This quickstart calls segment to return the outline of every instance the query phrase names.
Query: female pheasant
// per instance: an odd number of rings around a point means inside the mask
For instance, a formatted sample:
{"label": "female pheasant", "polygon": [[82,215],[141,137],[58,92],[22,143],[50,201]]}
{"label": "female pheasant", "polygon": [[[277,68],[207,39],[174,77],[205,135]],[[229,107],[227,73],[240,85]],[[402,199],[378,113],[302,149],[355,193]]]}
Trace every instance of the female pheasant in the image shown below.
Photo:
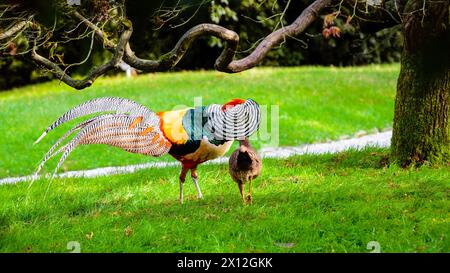
{"label": "female pheasant", "polygon": [[[77,106],[64,114],[48,127],[35,143],[39,142],[47,133],[63,123],[77,118],[95,113],[104,113],[80,123],[63,135],[50,149],[40,164],[34,176],[36,176],[48,160],[59,153],[63,153],[54,172],[54,176],[68,156],[78,145],[87,144],[105,144],[121,148],[129,152],[158,157],[167,153],[180,162],[182,167],[179,179],[180,192],[179,201],[183,204],[183,184],[189,170],[199,198],[203,197],[198,183],[197,166],[202,163],[222,156],[228,151],[233,141],[252,135],[258,129],[260,122],[260,109],[258,104],[250,99],[246,100],[234,99],[223,105],[215,104],[179,110],[155,113],[146,107],[133,101],[122,98],[106,97],[91,100]],[[67,144],[60,146],[63,141],[75,131],[79,131]]]}
{"label": "female pheasant", "polygon": [[[232,178],[238,185],[242,200],[245,202],[252,203],[252,181],[256,178],[261,174],[262,165],[262,161],[260,156],[253,148],[250,144],[249,139],[245,138],[244,140],[239,140],[240,144],[239,148],[235,150],[232,154],[229,159],[229,172]],[[244,197],[244,184],[249,181],[249,191],[246,200]]]}

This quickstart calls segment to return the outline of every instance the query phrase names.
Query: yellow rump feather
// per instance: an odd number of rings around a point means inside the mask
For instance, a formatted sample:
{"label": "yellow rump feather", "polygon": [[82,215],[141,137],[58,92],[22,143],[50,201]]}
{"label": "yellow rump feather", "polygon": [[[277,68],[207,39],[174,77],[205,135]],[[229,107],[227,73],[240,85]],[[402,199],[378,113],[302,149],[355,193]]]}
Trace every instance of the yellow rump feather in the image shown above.
{"label": "yellow rump feather", "polygon": [[186,109],[172,111],[162,112],[158,113],[161,119],[161,128],[165,136],[169,139],[171,143],[178,144],[185,144],[189,138],[189,137],[182,125],[183,116],[190,108]]}

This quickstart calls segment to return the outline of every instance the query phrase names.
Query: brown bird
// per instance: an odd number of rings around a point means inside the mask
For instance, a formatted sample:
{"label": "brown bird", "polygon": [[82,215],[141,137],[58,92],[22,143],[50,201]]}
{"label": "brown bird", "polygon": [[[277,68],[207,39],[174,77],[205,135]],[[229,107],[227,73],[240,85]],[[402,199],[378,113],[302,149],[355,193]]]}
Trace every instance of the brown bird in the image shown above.
{"label": "brown bird", "polygon": [[[234,151],[229,160],[229,172],[233,180],[237,183],[243,202],[252,203],[252,182],[255,178],[261,174],[262,164],[261,158],[258,154],[252,147],[247,137],[243,140],[239,140],[240,144],[239,148]],[[249,191],[246,200],[244,197],[244,184],[249,181]]]}

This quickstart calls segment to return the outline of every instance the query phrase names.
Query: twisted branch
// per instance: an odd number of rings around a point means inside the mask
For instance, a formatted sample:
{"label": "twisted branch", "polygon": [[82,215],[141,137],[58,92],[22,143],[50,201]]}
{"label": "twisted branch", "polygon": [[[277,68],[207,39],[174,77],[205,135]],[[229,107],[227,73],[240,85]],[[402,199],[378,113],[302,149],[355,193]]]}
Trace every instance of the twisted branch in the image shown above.
{"label": "twisted branch", "polygon": [[166,71],[174,67],[181,59],[190,47],[193,41],[202,36],[211,35],[219,38],[227,42],[223,51],[216,61],[215,68],[220,71],[225,71],[226,67],[232,60],[238,45],[239,37],[235,32],[214,24],[200,24],[195,26],[186,32],[180,39],[174,48],[169,52],[163,55],[157,60],[149,60],[138,58],[131,49],[129,45],[127,45],[124,57],[124,61],[135,68],[148,72],[161,71]]}
{"label": "twisted branch", "polygon": [[[157,60],[152,60],[142,59],[136,56],[129,45],[127,44],[123,61],[136,68],[147,72],[166,71],[174,67],[181,59],[195,40],[203,36],[213,36],[221,39],[225,41],[225,46],[222,52],[215,62],[215,69],[228,73],[235,73],[247,70],[259,64],[271,49],[287,38],[297,36],[307,28],[319,15],[320,10],[330,5],[334,0],[316,0],[302,12],[294,22],[273,32],[263,39],[250,55],[244,58],[237,60],[233,60],[239,43],[239,36],[236,32],[215,24],[200,24],[192,28],[185,33],[171,51],[163,55]],[[90,27],[96,30],[96,32],[102,40],[104,36],[98,28],[83,17],[78,14],[77,18],[85,22]],[[112,43],[108,40],[107,44]]]}
{"label": "twisted branch", "polygon": [[121,34],[118,43],[115,48],[112,58],[106,63],[90,71],[87,76],[83,79],[79,80],[75,79],[70,76],[56,64],[44,57],[40,55],[36,52],[37,47],[35,46],[32,48],[31,55],[32,60],[38,64],[50,70],[54,74],[62,81],[68,85],[74,88],[79,90],[91,86],[96,79],[110,70],[118,66],[123,57],[126,45],[127,45],[132,33],[132,28],[124,30]]}
{"label": "twisted branch", "polygon": [[202,36],[210,35],[221,39],[226,42],[225,46],[220,56],[216,59],[215,68],[219,71],[230,73],[235,73],[247,70],[259,64],[271,49],[287,38],[297,36],[302,32],[318,17],[320,10],[334,2],[331,0],[316,0],[302,12],[295,21],[291,24],[281,28],[265,37],[253,51],[251,54],[244,58],[237,60],[233,60],[239,41],[239,37],[236,32],[214,24],[202,24],[195,26],[186,32],[171,51],[159,58],[159,60],[146,60],[136,57],[128,45],[123,60],[132,66],[141,70],[150,72],[157,71],[165,71],[174,67],[181,59],[187,51],[194,40]]}

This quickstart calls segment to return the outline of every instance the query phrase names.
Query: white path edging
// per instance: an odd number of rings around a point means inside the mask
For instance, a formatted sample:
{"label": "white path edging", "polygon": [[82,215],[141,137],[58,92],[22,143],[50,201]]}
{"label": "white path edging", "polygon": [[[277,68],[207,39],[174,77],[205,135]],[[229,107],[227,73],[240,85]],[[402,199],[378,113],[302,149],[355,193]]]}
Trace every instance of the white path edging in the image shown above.
{"label": "white path edging", "polygon": [[[385,132],[377,133],[356,138],[335,141],[324,143],[312,144],[308,144],[295,147],[280,147],[262,148],[259,152],[263,158],[286,158],[294,155],[315,154],[336,153],[350,149],[361,149],[367,147],[389,147],[392,135],[392,131],[387,131]],[[179,162],[152,162],[148,163],[116,167],[106,167],[87,170],[65,172],[56,176],[59,178],[64,178],[79,177],[90,178],[109,175],[133,173],[139,170],[153,168],[162,168],[166,167],[179,166]],[[16,177],[12,177],[0,179],[0,185],[7,184],[14,184],[20,182],[32,180],[32,175],[28,176]],[[204,164],[224,164],[228,162],[228,158],[224,157],[210,161]]]}
{"label": "white path edging", "polygon": [[308,144],[295,147],[284,147],[268,148],[264,148],[259,151],[262,156],[266,158],[284,158],[295,155],[309,154],[313,154],[336,153],[350,149],[361,149],[365,147],[389,147],[390,145],[392,135],[392,131],[387,131],[385,132],[377,133],[356,138],[328,142],[326,143]]}

